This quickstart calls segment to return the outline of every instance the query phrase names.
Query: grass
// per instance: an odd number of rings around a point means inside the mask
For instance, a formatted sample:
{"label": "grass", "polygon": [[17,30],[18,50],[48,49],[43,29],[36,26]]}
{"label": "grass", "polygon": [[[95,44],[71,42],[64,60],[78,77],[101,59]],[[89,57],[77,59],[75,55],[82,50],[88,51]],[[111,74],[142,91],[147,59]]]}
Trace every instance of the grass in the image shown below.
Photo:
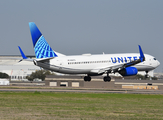
{"label": "grass", "polygon": [[66,93],[44,92],[40,92],[34,91],[36,92],[0,92],[0,119],[6,120],[10,119],[17,120],[38,120],[42,119],[51,120],[63,120],[100,120],[119,120],[117,119],[124,120],[129,119],[134,120],[138,119],[147,120],[163,119],[163,95],[157,95],[135,94],[125,94],[91,93]]}

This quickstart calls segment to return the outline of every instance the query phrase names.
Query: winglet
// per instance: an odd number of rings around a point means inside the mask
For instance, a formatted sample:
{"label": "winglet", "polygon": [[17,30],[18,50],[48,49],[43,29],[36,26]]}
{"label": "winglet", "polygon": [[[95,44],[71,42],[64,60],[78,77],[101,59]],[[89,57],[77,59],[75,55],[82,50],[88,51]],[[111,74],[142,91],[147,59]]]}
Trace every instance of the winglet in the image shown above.
{"label": "winglet", "polygon": [[139,46],[140,58],[141,62],[145,61],[145,57],[142,50],[140,45],[137,46]]}
{"label": "winglet", "polygon": [[19,45],[18,47],[20,52],[23,59],[27,59],[27,58],[20,47]]}

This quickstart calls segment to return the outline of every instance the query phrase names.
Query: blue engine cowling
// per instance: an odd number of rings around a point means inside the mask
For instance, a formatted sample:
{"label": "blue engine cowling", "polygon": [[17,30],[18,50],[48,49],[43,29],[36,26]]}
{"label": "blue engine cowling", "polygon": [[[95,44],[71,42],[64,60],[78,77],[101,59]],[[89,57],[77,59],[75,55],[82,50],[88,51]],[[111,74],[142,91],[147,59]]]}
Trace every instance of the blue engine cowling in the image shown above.
{"label": "blue engine cowling", "polygon": [[119,73],[123,76],[129,76],[136,75],[138,72],[137,68],[133,67],[129,67],[125,68],[119,71]]}

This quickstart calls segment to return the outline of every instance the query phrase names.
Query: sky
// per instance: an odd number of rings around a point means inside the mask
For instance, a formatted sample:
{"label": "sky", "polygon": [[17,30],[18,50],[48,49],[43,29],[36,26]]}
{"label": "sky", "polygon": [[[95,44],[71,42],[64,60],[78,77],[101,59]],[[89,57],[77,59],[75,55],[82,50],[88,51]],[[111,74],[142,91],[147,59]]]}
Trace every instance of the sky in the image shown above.
{"label": "sky", "polygon": [[33,46],[28,23],[31,22],[35,22],[38,27],[45,38],[50,45],[52,49],[63,54],[68,55],[75,55],[88,53],[95,54],[100,54],[104,52],[105,54],[120,53],[139,53],[138,45],[141,45],[144,53],[149,54],[155,57],[159,60],[161,64],[154,72],[163,72],[163,4],[163,0],[1,0],[0,3],[0,55],[20,55],[17,45],[21,47],[26,55],[34,55]]}

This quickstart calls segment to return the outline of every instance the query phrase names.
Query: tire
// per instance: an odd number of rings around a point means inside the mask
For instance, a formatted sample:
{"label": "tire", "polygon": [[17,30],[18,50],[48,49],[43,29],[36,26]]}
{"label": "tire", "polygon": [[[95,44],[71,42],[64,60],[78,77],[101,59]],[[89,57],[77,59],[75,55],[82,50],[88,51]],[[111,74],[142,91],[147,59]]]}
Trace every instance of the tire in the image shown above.
{"label": "tire", "polygon": [[85,76],[84,79],[84,81],[89,81],[90,82],[91,81],[91,77],[89,76]]}
{"label": "tire", "polygon": [[111,81],[111,77],[110,76],[106,76],[103,78],[104,82],[110,82]]}

